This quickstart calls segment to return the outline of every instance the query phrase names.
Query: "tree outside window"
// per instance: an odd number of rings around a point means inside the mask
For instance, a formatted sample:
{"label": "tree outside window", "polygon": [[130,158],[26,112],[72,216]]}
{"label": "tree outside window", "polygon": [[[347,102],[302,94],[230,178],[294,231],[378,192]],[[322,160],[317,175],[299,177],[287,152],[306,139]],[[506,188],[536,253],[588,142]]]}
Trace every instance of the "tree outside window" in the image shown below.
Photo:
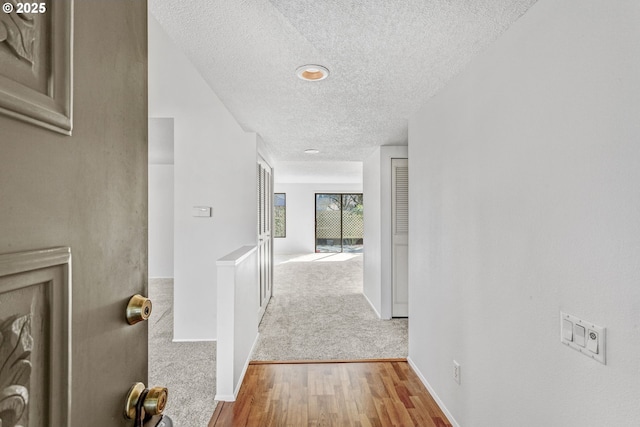
{"label": "tree outside window", "polygon": [[274,238],[286,238],[286,193],[274,193]]}

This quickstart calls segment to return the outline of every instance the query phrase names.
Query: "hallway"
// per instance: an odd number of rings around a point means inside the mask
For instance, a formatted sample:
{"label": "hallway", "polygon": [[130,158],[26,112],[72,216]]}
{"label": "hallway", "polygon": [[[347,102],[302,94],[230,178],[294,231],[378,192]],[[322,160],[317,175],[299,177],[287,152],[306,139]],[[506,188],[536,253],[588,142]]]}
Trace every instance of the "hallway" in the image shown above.
{"label": "hallway", "polygon": [[275,260],[273,296],[259,328],[260,337],[251,359],[264,361],[305,360],[343,360],[403,358],[407,357],[407,319],[379,320],[362,293],[363,279],[363,258],[361,254],[339,253],[319,253],[291,257]]}

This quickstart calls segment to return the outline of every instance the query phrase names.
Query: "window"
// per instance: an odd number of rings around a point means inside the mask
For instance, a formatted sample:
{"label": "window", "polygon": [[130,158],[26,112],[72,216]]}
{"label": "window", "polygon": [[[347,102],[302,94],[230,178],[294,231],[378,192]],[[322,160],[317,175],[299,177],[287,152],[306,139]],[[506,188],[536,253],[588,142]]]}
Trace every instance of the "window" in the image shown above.
{"label": "window", "polygon": [[286,193],[274,193],[274,238],[286,238]]}
{"label": "window", "polygon": [[363,194],[322,194],[316,193],[315,208],[315,227],[315,252],[363,252]]}

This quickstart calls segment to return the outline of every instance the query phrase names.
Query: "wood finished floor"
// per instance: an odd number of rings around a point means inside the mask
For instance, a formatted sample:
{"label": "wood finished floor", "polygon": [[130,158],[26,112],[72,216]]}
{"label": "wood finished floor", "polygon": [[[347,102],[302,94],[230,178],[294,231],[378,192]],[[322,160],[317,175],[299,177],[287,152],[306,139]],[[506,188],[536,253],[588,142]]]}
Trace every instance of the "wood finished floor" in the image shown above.
{"label": "wood finished floor", "polygon": [[441,410],[406,361],[382,361],[384,362],[324,363],[303,364],[299,363],[253,364],[249,366],[236,402],[219,402],[208,427],[286,427],[325,426],[382,427],[393,426],[452,427]]}

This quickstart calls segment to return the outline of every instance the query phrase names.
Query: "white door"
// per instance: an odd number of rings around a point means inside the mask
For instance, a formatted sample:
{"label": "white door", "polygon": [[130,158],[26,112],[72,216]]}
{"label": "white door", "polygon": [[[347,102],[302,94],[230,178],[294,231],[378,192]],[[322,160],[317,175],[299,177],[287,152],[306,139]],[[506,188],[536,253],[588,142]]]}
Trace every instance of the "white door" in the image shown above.
{"label": "white door", "polygon": [[258,252],[260,284],[260,294],[259,319],[263,316],[272,294],[272,286],[273,274],[272,272],[273,260],[272,250],[273,246],[272,234],[273,222],[273,192],[272,169],[268,163],[260,157],[257,166],[258,216]]}
{"label": "white door", "polygon": [[392,317],[408,317],[408,203],[408,159],[392,159],[392,279]]}
{"label": "white door", "polygon": [[[10,25],[0,36],[0,255],[0,358],[0,422],[1,426],[60,427],[132,427],[133,421],[124,418],[125,397],[134,382],[147,382],[147,321],[130,326],[125,320],[126,303],[133,294],[146,294],[147,281],[147,67],[146,2],[122,0],[100,1],[42,0],[46,13],[21,15],[2,12],[0,28]],[[65,88],[73,88],[73,128],[70,132],[70,90],[65,96]],[[12,0],[4,5],[19,4]],[[68,56],[73,51],[73,64]]]}

